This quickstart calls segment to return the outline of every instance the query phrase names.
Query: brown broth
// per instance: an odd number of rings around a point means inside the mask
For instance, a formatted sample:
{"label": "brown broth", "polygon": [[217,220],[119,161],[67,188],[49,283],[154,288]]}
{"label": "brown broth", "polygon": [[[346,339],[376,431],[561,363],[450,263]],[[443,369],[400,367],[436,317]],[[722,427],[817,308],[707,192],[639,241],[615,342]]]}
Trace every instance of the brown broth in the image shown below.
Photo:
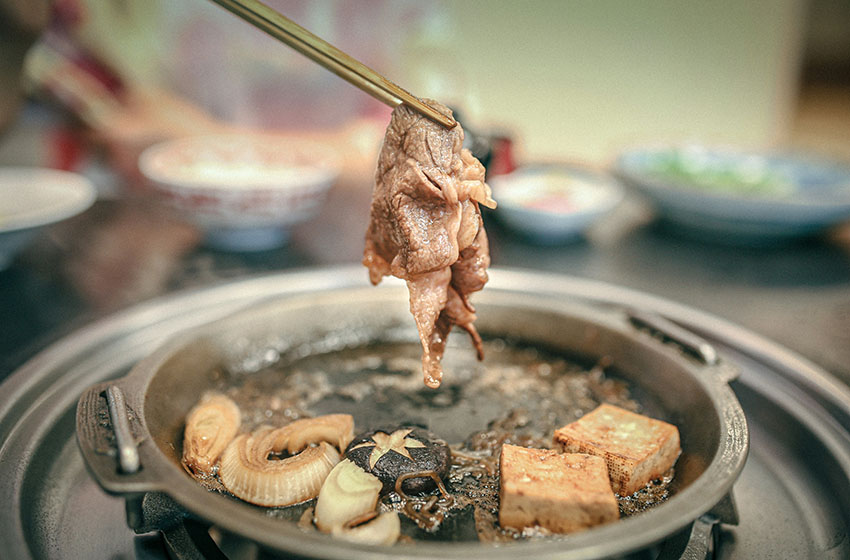
{"label": "brown broth", "polygon": [[[413,497],[412,503],[392,492],[382,499],[382,509],[402,512],[402,533],[411,539],[504,541],[533,538],[556,538],[539,529],[515,530],[498,527],[499,486],[498,455],[503,443],[539,448],[551,448],[553,430],[575,420],[604,402],[642,413],[646,404],[635,399],[630,385],[610,373],[617,366],[604,359],[589,368],[558,354],[497,338],[485,341],[485,360],[479,363],[468,348],[450,346],[443,363],[446,374],[442,388],[435,390],[422,386],[419,343],[390,342],[316,353],[302,350],[303,356],[283,356],[278,364],[248,375],[219,371],[219,389],[234,399],[242,411],[243,431],[250,431],[262,425],[284,425],[299,418],[332,413],[349,413],[354,417],[356,433],[386,425],[413,424],[427,428],[450,444],[454,461],[446,484],[453,500],[439,500],[430,511],[424,511],[425,498]],[[621,517],[637,514],[668,499],[673,470],[632,496],[618,497]],[[302,518],[315,501],[286,508],[267,508],[268,514],[307,526]],[[195,477],[210,490],[228,494],[216,477]],[[432,514],[442,520],[438,523],[422,523]],[[414,518],[404,514],[405,506],[418,512]]]}

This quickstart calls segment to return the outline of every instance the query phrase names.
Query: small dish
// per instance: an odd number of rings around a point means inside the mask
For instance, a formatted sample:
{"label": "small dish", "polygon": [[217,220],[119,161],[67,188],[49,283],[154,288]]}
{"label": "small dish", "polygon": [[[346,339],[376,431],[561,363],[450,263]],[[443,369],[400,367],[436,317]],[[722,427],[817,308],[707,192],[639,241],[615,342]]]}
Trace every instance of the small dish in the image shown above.
{"label": "small dish", "polygon": [[660,217],[683,232],[727,243],[746,244],[765,244],[818,234],[830,227],[850,218],[850,169],[837,163],[799,155],[775,154],[717,149],[699,146],[636,149],[622,153],[615,162],[615,172],[626,184],[642,194],[654,205]]}
{"label": "small dish", "polygon": [[93,204],[96,198],[96,189],[89,180],[78,174],[53,169],[24,167],[0,168],[0,270],[5,269],[20,251],[47,226],[61,221],[83,212]]}
{"label": "small dish", "polygon": [[166,201],[205,233],[207,244],[219,249],[235,251],[256,251],[273,249],[286,243],[290,227],[315,216],[338,175],[336,154],[326,145],[297,138],[266,134],[234,133],[181,138],[158,144],[144,151],[139,160],[140,171],[164,197]]}
{"label": "small dish", "polygon": [[578,239],[591,225],[614,209],[623,198],[623,190],[617,182],[603,173],[573,166],[557,164],[543,164],[521,167],[511,173],[488,180],[498,204],[495,215],[510,228],[532,241],[544,244],[562,243]]}

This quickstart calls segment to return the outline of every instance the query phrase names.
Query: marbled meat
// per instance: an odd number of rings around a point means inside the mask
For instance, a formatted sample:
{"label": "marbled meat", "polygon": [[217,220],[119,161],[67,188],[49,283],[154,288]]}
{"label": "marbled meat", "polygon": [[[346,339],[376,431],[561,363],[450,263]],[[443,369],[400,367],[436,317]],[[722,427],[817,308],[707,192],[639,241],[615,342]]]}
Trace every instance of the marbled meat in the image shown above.
{"label": "marbled meat", "polygon": [[[447,337],[454,324],[469,332],[477,351],[479,359],[483,358],[481,340],[474,326],[475,312],[468,299],[471,293],[482,289],[487,281],[487,269],[490,263],[488,242],[478,204],[495,209],[496,204],[486,183],[484,166],[466,149],[462,148],[464,133],[460,124],[449,130],[402,105],[394,109],[379,156],[363,261],[373,284],[378,284],[384,276],[393,275],[406,281],[410,296],[410,305],[423,347],[422,361],[425,384],[433,389],[439,387],[442,379],[441,361]],[[424,100],[439,111],[449,115],[452,111],[437,102]]]}

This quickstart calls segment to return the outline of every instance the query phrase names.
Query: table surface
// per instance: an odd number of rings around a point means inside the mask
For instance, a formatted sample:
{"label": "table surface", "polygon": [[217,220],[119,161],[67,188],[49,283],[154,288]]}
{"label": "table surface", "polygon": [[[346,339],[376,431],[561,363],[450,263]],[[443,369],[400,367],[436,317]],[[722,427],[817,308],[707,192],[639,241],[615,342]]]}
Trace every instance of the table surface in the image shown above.
{"label": "table surface", "polygon": [[[250,253],[229,253],[206,248],[197,232],[174,217],[142,192],[98,202],[87,212],[46,231],[0,275],[0,380],[44,347],[85,324],[123,308],[166,293],[220,283],[251,275],[330,264],[357,263],[361,256],[371,190],[369,178],[339,180],[318,217],[295,228],[288,244],[280,249]],[[658,225],[641,200],[629,199],[613,214],[594,226],[583,239],[559,246],[538,246],[527,242],[503,228],[493,214],[485,214],[494,266],[542,270],[608,282],[647,292],[709,312],[757,332],[797,352],[850,384],[850,228],[840,228],[821,238],[775,247],[732,247],[689,239]]]}

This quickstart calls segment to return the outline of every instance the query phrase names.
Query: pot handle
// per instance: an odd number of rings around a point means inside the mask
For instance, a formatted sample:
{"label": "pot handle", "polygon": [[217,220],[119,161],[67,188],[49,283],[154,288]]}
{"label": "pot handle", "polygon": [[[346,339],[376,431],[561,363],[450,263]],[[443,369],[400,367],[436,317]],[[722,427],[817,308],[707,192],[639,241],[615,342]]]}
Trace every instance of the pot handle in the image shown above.
{"label": "pot handle", "polygon": [[79,399],[76,413],[77,441],[89,471],[104,490],[110,493],[123,495],[136,494],[159,490],[160,486],[152,469],[145,469],[144,449],[151,444],[139,435],[143,432],[137,416],[127,402],[119,381],[98,384],[85,391]]}
{"label": "pot handle", "polygon": [[225,555],[210,535],[207,526],[199,524],[186,519],[170,528],[162,530],[163,539],[170,557],[176,560],[228,560]]}
{"label": "pot handle", "polygon": [[712,509],[695,520],[688,531],[680,533],[665,542],[662,546],[655,560],[708,560],[717,557],[717,533],[721,524],[728,525],[738,525],[739,517],[733,496],[730,492]]}
{"label": "pot handle", "polygon": [[695,358],[702,364],[713,369],[724,383],[728,383],[735,380],[740,373],[738,369],[725,361],[721,360],[719,354],[712,344],[693,332],[660,315],[639,310],[632,309],[627,312],[629,321],[636,328],[645,330],[662,339],[673,343]]}
{"label": "pot handle", "polygon": [[713,366],[719,361],[718,354],[712,345],[700,337],[667,319],[661,316],[637,310],[630,310],[628,314],[630,322],[637,328],[646,329],[676,343],[684,350],[698,359],[704,365]]}

